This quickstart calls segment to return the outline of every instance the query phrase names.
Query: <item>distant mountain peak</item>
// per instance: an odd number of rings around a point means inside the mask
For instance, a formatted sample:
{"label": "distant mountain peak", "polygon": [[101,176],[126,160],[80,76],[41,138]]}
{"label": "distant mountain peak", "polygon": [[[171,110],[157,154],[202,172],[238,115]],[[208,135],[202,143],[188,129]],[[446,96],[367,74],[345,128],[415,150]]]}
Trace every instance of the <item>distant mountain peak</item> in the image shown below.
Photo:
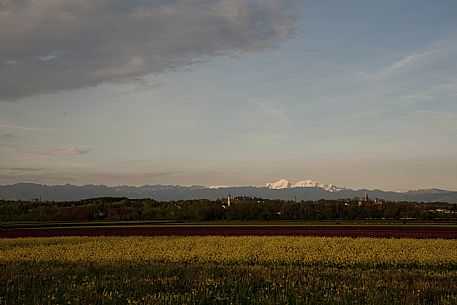
{"label": "distant mountain peak", "polygon": [[289,188],[293,185],[287,180],[285,179],[281,179],[275,182],[270,182],[266,183],[266,187],[270,189],[284,189]]}
{"label": "distant mountain peak", "polygon": [[209,186],[209,189],[218,189],[225,188],[229,188],[229,186],[225,185],[213,185]]}
{"label": "distant mountain peak", "polygon": [[332,184],[323,184],[317,181],[311,180],[303,180],[292,183],[285,179],[281,179],[275,182],[270,182],[266,183],[266,187],[270,189],[276,189],[299,188],[321,188],[327,191],[331,192],[335,192],[340,191],[346,189],[343,187],[336,186]]}

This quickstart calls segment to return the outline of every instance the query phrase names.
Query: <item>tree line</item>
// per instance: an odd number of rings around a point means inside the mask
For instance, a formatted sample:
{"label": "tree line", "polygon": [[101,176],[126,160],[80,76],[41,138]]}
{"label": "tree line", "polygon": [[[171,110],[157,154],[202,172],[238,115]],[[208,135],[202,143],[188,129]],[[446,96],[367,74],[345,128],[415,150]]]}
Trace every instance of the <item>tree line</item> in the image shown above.
{"label": "tree line", "polygon": [[34,221],[34,222],[49,221],[182,221],[239,220],[312,220],[316,221],[329,220],[360,220],[371,219],[406,220],[411,219],[428,221],[445,220],[457,220],[457,205],[445,203],[394,202],[384,201],[364,201],[357,198],[351,199],[304,201],[265,200],[260,198],[246,197],[237,197],[232,199],[229,206],[226,199],[210,200],[203,199],[163,202],[150,199],[136,199],[105,197],[67,202],[11,201],[0,200],[0,221],[5,222]]}

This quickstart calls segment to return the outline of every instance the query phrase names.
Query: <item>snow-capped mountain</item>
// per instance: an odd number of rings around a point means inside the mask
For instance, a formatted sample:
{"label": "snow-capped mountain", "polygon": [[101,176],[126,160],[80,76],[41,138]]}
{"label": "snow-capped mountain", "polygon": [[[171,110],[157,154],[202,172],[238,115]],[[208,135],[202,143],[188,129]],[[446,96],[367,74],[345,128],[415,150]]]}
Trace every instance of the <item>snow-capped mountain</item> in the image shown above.
{"label": "snow-capped mountain", "polygon": [[292,183],[285,179],[280,179],[279,181],[266,183],[266,187],[271,189],[275,189],[298,188],[315,188],[313,187],[321,188],[327,191],[331,192],[335,192],[340,191],[346,189],[343,187],[336,186],[332,184],[323,184],[317,181],[311,180],[306,180],[298,181],[294,183]]}
{"label": "snow-capped mountain", "polygon": [[302,181],[298,181],[292,184],[292,187],[318,187],[328,191],[333,192],[340,191],[346,189],[343,187],[338,186],[331,184],[323,184],[319,182],[312,180],[304,180]]}
{"label": "snow-capped mountain", "polygon": [[285,179],[281,179],[276,182],[272,182],[266,183],[266,187],[270,189],[282,189],[289,188],[293,185],[287,180]]}
{"label": "snow-capped mountain", "polygon": [[229,188],[229,186],[225,185],[213,185],[209,186],[209,189],[218,189],[225,188]]}

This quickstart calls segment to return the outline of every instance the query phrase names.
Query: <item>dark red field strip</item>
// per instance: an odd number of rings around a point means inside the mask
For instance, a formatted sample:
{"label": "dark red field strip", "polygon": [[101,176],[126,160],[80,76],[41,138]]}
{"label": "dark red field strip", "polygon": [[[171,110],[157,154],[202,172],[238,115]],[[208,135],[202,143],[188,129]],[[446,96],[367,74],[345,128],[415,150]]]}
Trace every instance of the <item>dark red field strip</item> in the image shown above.
{"label": "dark red field strip", "polygon": [[0,238],[37,237],[70,236],[203,236],[207,235],[230,236],[244,236],[248,235],[261,236],[317,236],[340,237],[365,237],[388,238],[434,238],[457,239],[457,228],[443,227],[361,227],[352,226],[350,227],[337,227],[315,226],[311,227],[301,226],[257,226],[235,227],[133,227],[99,228],[54,228],[32,229],[4,229],[0,231]]}

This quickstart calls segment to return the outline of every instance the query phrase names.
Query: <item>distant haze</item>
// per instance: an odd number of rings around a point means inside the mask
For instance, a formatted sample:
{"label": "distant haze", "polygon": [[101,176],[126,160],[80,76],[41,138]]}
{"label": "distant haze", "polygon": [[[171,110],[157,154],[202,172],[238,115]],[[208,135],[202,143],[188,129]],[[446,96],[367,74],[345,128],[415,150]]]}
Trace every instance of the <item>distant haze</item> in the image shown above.
{"label": "distant haze", "polygon": [[135,185],[153,184],[259,186],[284,178],[290,181],[314,180],[352,189],[366,188],[398,191],[435,188],[457,190],[457,0],[427,1],[378,1],[220,0],[170,1],[76,0],[20,1],[0,0],[0,185],[17,183]]}

